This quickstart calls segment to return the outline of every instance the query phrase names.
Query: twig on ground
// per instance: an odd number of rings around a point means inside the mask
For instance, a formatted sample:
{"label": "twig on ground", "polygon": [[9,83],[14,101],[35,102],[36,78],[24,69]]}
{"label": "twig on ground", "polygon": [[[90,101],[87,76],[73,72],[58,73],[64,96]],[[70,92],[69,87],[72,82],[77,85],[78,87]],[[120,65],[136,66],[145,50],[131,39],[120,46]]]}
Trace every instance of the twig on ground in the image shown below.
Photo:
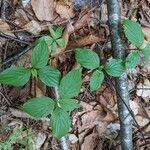
{"label": "twig on ground", "polygon": [[24,54],[29,51],[32,47],[30,46],[28,46],[24,48],[18,51],[16,51],[18,52],[14,54],[8,58],[5,59],[1,64],[2,66],[8,64],[8,63],[12,63],[16,60],[18,59]]}
{"label": "twig on ground", "polygon": [[21,40],[17,38],[6,34],[0,31],[0,37],[3,38],[15,41],[19,43],[25,44],[31,46],[31,43],[27,42],[28,41]]}

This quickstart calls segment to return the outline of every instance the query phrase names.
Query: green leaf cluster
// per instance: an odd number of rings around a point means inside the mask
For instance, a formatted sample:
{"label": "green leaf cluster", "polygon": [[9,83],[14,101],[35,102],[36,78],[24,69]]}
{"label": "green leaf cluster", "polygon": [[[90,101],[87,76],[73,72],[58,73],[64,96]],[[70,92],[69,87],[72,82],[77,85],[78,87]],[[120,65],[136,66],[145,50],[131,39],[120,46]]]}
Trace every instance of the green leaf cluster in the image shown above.
{"label": "green leaf cluster", "polygon": [[51,27],[49,27],[49,29],[50,35],[43,36],[34,42],[34,45],[36,45],[41,42],[44,41],[45,41],[50,50],[52,55],[56,53],[56,49],[59,47],[64,47],[65,45],[65,41],[62,37],[63,32],[63,28],[61,27],[56,27],[55,29]]}
{"label": "green leaf cluster", "polygon": [[145,63],[150,62],[150,43],[147,43],[147,41],[145,41],[144,37],[144,33],[142,31],[141,25],[137,22],[130,20],[126,19],[128,20],[124,20],[123,25],[124,31],[126,38],[139,50],[130,52],[126,58],[125,63],[127,68],[135,68],[140,62],[140,55],[143,54],[144,54],[145,58]]}
{"label": "green leaf cluster", "polygon": [[125,70],[125,68],[122,60],[118,59],[110,59],[106,64],[102,65],[101,64],[99,57],[95,52],[90,49],[86,48],[77,48],[75,51],[75,55],[77,62],[87,69],[91,69],[93,72],[90,79],[90,90],[93,91],[97,90],[101,85],[103,83],[104,77],[104,71],[108,72],[106,73],[108,74],[115,77],[120,77],[118,76],[122,75]]}
{"label": "green leaf cluster", "polygon": [[82,84],[81,75],[82,69],[74,69],[72,70],[62,78],[58,87],[58,91],[60,91],[60,97],[58,100],[54,100],[50,98],[45,96],[33,98],[28,101],[23,105],[21,109],[25,112],[29,114],[34,117],[40,118],[41,117],[45,117],[51,115],[50,121],[50,125],[52,129],[52,131],[55,137],[60,138],[64,136],[69,130],[70,129],[71,121],[69,114],[69,112],[74,110],[75,108],[79,108],[79,105],[74,98],[73,100],[72,97],[74,97],[78,95],[80,91],[81,85]]}
{"label": "green leaf cluster", "polygon": [[6,84],[16,86],[22,86],[26,84],[29,80],[31,76],[38,77],[45,85],[50,86],[58,86],[60,81],[61,73],[55,68],[51,66],[47,65],[49,58],[49,52],[48,47],[45,41],[42,41],[36,45],[33,49],[31,57],[31,66],[30,68],[18,67],[11,67],[7,69],[0,73],[0,83],[2,84]]}

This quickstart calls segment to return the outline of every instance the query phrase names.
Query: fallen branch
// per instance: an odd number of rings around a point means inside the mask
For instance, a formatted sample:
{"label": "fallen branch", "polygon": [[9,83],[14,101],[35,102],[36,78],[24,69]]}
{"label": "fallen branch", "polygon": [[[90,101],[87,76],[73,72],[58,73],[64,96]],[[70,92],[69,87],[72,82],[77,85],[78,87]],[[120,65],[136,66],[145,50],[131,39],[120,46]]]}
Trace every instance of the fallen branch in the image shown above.
{"label": "fallen branch", "polygon": [[[117,78],[116,79],[115,81],[117,93],[118,110],[119,116],[121,129],[120,130],[120,134],[121,144],[122,150],[131,150],[133,149],[132,136],[132,118],[128,109],[129,107],[129,96],[127,80],[127,75],[125,72],[121,77]],[[111,36],[111,40],[114,58],[124,59],[125,55],[125,50],[122,43],[121,36],[121,25],[120,8],[119,1],[117,0],[107,0],[108,12],[109,25]]]}

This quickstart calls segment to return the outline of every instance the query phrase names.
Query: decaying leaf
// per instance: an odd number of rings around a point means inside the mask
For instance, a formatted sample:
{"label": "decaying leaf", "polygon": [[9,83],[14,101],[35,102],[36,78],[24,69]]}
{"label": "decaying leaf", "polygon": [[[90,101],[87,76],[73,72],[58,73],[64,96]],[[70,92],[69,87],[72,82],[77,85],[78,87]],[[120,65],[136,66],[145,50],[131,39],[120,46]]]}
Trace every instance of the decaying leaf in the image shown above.
{"label": "decaying leaf", "polygon": [[94,133],[91,134],[85,137],[83,144],[81,146],[81,150],[94,150],[95,146],[96,147],[98,139],[98,134]]}
{"label": "decaying leaf", "polygon": [[147,78],[144,82],[144,84],[140,83],[137,85],[137,89],[136,93],[139,97],[140,96],[145,100],[150,100],[150,82]]}
{"label": "decaying leaf", "polygon": [[57,13],[59,14],[62,19],[69,19],[73,18],[75,14],[74,14],[72,5],[69,4],[69,5],[65,3],[63,3],[60,1],[58,1],[56,5],[56,9],[55,7]]}
{"label": "decaying leaf", "polygon": [[41,31],[42,30],[40,24],[34,20],[31,21],[24,26],[25,29],[30,33],[34,35],[39,35],[39,34]]}
{"label": "decaying leaf", "polygon": [[31,4],[33,9],[36,16],[40,21],[45,21],[43,20],[48,21],[49,21],[53,20],[53,16],[54,8],[53,9],[54,5],[54,1],[52,0],[31,0]]}
{"label": "decaying leaf", "polygon": [[102,42],[105,40],[95,35],[87,35],[89,36],[82,37],[76,40],[70,41],[68,44],[67,48],[65,49],[71,49],[79,47],[83,47],[87,45],[91,45],[95,43],[97,43],[101,41]]}

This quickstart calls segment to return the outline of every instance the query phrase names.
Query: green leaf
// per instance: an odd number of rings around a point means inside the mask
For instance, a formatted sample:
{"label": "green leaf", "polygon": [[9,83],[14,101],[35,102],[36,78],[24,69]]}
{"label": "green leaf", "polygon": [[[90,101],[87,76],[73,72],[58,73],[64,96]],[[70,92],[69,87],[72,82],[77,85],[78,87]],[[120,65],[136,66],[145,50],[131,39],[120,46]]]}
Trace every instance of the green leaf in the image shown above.
{"label": "green leaf", "polygon": [[31,73],[33,77],[37,77],[37,69],[32,68],[31,71]]}
{"label": "green leaf", "polygon": [[36,45],[32,52],[31,61],[32,67],[35,68],[41,68],[45,66],[46,66],[47,63],[49,58],[49,50],[47,45],[45,41],[41,41],[37,46]]}
{"label": "green leaf", "polygon": [[49,27],[49,30],[51,35],[54,40],[58,39],[57,38],[57,36],[53,28],[51,27]]}
{"label": "green leaf", "polygon": [[144,53],[145,61],[146,63],[150,63],[150,43],[148,43],[146,47],[143,49],[142,48],[143,55]]}
{"label": "green leaf", "polygon": [[51,46],[52,54],[55,54],[56,52],[57,47],[57,43],[55,42],[53,42]]}
{"label": "green leaf", "polygon": [[75,109],[80,107],[81,106],[77,103],[76,99],[60,99],[59,102],[61,108],[66,111],[73,111]]}
{"label": "green leaf", "polygon": [[100,61],[98,55],[90,49],[84,48],[77,48],[75,51],[75,56],[78,63],[79,63],[84,67],[88,69],[95,69],[99,67],[100,63]]}
{"label": "green leaf", "polygon": [[135,68],[138,64],[140,60],[140,57],[137,51],[135,52],[133,52],[129,53],[129,54],[126,59],[126,67],[129,68]]}
{"label": "green leaf", "polygon": [[52,37],[48,36],[42,36],[42,37],[36,40],[33,44],[33,46],[35,46],[40,43],[40,42],[45,41],[48,46],[50,46],[51,45],[53,41]]}
{"label": "green leaf", "polygon": [[142,45],[144,41],[144,35],[142,31],[141,25],[138,23],[134,21],[130,20],[125,20],[123,25],[125,34],[128,40],[134,45],[139,48],[141,45],[142,47]]}
{"label": "green leaf", "polygon": [[64,30],[62,27],[58,27],[55,31],[55,34],[57,39],[61,37],[63,33],[63,29]]}
{"label": "green leaf", "polygon": [[67,74],[64,76],[60,82],[59,90],[60,92],[60,96],[62,99],[67,98],[71,98],[78,95],[79,94],[82,82],[81,75],[82,69],[76,69],[72,70]]}
{"label": "green leaf", "polygon": [[58,86],[59,84],[60,79],[61,75],[61,73],[55,68],[50,66],[46,66],[38,70],[38,74],[39,78],[45,85],[50,86]]}
{"label": "green leaf", "polygon": [[58,107],[57,107],[52,114],[50,122],[52,129],[52,131],[55,137],[57,137],[59,139],[67,134],[70,128],[71,122],[69,114],[64,110]]}
{"label": "green leaf", "polygon": [[65,40],[62,38],[58,39],[56,41],[59,46],[60,47],[64,47],[65,45]]}
{"label": "green leaf", "polygon": [[11,67],[7,69],[0,73],[0,83],[5,84],[17,86],[22,86],[26,84],[29,80],[31,75],[31,73],[30,69],[29,69],[22,67]]}
{"label": "green leaf", "polygon": [[118,77],[122,75],[124,73],[125,69],[123,62],[121,59],[110,59],[109,62],[107,62],[104,66],[104,70],[111,76]]}
{"label": "green leaf", "polygon": [[99,88],[100,88],[101,85],[104,79],[104,73],[102,71],[98,70],[97,70],[95,71],[94,71],[90,79],[90,90],[91,92],[97,90]]}
{"label": "green leaf", "polygon": [[51,113],[53,112],[55,103],[52,99],[48,97],[42,96],[43,97],[39,97],[33,98],[28,101],[23,105],[21,109],[25,112],[34,117],[41,118],[41,117],[45,117]]}

